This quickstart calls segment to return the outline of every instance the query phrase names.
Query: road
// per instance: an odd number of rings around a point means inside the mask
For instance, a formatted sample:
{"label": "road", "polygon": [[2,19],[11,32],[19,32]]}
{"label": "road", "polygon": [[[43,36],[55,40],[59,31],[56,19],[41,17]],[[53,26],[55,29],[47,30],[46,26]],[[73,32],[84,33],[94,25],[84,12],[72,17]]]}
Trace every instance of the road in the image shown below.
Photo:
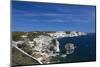
{"label": "road", "polygon": [[30,55],[26,52],[19,48],[17,46],[16,42],[12,41],[11,45],[21,52],[22,53],[26,55],[34,60],[35,60],[41,64],[44,64],[41,62],[42,61]]}

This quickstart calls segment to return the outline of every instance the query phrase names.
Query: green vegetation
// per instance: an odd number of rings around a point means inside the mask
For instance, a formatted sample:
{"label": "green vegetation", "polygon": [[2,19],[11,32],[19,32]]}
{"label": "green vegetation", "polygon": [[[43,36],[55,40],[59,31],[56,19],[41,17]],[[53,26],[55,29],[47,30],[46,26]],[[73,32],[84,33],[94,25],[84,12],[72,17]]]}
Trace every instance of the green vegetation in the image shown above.
{"label": "green vegetation", "polygon": [[19,51],[15,48],[12,48],[12,63],[13,65],[11,66],[20,65],[25,65],[36,64],[40,64],[38,62],[27,56]]}
{"label": "green vegetation", "polygon": [[12,32],[12,40],[17,41],[21,39],[21,37],[20,36],[25,34],[25,32]]}
{"label": "green vegetation", "polygon": [[[39,35],[51,36],[46,33],[48,32],[43,33],[45,32],[12,32],[12,40],[16,41],[21,40],[21,37],[19,36],[24,35],[27,33],[29,33],[27,35],[29,40],[31,40],[32,42],[33,38],[40,36]],[[50,32],[49,31],[49,33],[50,33]]]}
{"label": "green vegetation", "polygon": [[39,37],[38,36],[40,35],[51,36],[43,32],[35,32],[37,33],[33,32],[29,32],[28,35],[28,37],[32,42],[33,38]]}
{"label": "green vegetation", "polygon": [[[22,46],[24,47],[20,48],[26,52],[31,55],[32,54],[32,50],[30,49],[33,49],[29,46],[25,44],[22,44]],[[23,45],[24,45],[25,46],[23,46]]]}

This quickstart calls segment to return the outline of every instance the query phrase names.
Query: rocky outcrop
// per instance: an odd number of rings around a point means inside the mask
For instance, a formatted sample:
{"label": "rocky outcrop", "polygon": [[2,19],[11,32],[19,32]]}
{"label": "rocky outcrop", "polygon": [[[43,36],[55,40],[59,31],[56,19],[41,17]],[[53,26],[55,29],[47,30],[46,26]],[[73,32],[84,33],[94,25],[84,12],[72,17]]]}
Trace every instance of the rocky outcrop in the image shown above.
{"label": "rocky outcrop", "polygon": [[[32,41],[29,40],[27,34],[28,36],[28,33],[24,35],[21,36],[22,40],[20,41],[15,42],[18,44],[26,43],[25,44],[31,47],[32,52],[31,56],[35,57],[36,59],[38,56],[39,61],[40,60],[45,64],[50,63],[50,58],[49,60],[50,57],[59,55],[60,49],[59,50],[59,45],[60,45],[58,40],[56,39],[66,37],[72,37],[81,36],[88,35],[86,33],[82,32],[71,32],[67,33],[62,31],[57,31],[59,32],[43,32],[43,36],[42,34],[40,34],[36,37],[32,38]],[[66,53],[67,54],[72,54],[73,53],[75,48],[74,45],[75,44],[69,43],[65,45]],[[67,55],[62,55],[62,57],[65,57]],[[35,32],[35,34],[38,34],[38,32]]]}
{"label": "rocky outcrop", "polygon": [[59,32],[50,33],[46,33],[49,34],[51,37],[56,38],[60,38],[67,37],[71,37],[80,36],[87,35],[87,33],[81,32],[74,32],[74,31],[67,33],[63,31],[57,31]]}
{"label": "rocky outcrop", "polygon": [[76,47],[75,47],[73,43],[66,43],[65,47],[66,53],[67,54],[72,54],[74,51]]}

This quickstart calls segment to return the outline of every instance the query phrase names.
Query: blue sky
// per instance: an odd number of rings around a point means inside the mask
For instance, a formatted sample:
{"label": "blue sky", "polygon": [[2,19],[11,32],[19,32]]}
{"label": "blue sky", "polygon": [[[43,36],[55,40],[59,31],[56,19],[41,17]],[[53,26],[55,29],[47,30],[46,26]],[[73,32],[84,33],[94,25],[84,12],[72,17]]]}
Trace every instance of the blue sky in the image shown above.
{"label": "blue sky", "polygon": [[90,32],[95,32],[95,11],[96,13],[95,9],[95,6],[87,6],[77,5],[59,4],[55,4],[43,3],[31,2],[13,1],[12,4],[12,30],[15,31],[73,31]]}

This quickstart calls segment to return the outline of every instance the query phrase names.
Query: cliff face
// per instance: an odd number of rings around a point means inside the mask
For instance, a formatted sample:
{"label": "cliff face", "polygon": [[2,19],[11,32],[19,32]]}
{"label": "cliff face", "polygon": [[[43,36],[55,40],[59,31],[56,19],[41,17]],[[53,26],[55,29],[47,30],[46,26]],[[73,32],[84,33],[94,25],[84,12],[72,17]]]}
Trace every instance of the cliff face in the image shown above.
{"label": "cliff face", "polygon": [[[32,41],[29,40],[27,35],[28,35],[28,33],[26,33],[25,35],[20,36],[23,39],[21,41],[18,41],[16,42],[17,44],[22,44],[22,43],[25,43],[31,47],[32,47],[33,50],[37,50],[37,51],[51,51],[47,49],[51,49],[52,48],[52,51],[59,52],[60,50],[59,50],[59,41],[57,39],[59,38],[63,38],[63,37],[75,37],[75,36],[83,36],[88,34],[85,33],[84,32],[64,32],[64,31],[58,31],[58,32],[39,32],[39,35],[38,32],[34,32],[33,34],[29,34],[32,35],[33,37],[31,37]],[[37,37],[34,37],[36,35]],[[42,33],[40,34],[40,33]],[[34,34],[36,34],[34,35]],[[27,34],[27,35],[26,35]],[[54,41],[55,40],[55,41]]]}
{"label": "cliff face", "polygon": [[86,33],[82,32],[73,32],[75,31],[67,33],[62,31],[58,31],[60,32],[48,33],[46,34],[48,34],[52,37],[54,38],[58,38],[67,37],[72,37],[79,36],[88,35]]}
{"label": "cliff face", "polygon": [[[60,49],[59,48],[59,44],[60,46],[58,39],[57,41],[58,38],[69,37],[81,36],[88,35],[86,33],[82,32],[70,32],[68,33],[61,31],[57,32],[39,32],[39,35],[38,32],[36,32],[32,34],[30,35],[34,36],[30,38],[32,39],[31,42],[28,38],[28,36],[27,37],[28,34],[27,32],[27,35],[24,35],[21,36],[22,40],[20,41],[16,41],[17,44],[23,44],[23,43],[29,46],[30,47],[31,47],[32,54],[30,54],[38,59],[41,58],[43,58],[40,60],[44,62],[42,63],[50,63],[50,61],[49,57],[55,56],[59,55]],[[66,54],[70,54],[74,52],[75,51],[68,52],[67,50],[73,49],[74,51],[74,44],[69,44],[65,46],[66,52]],[[33,34],[36,34],[36,36],[34,35]],[[38,54],[39,57],[37,57]],[[69,47],[71,48],[68,48]]]}

